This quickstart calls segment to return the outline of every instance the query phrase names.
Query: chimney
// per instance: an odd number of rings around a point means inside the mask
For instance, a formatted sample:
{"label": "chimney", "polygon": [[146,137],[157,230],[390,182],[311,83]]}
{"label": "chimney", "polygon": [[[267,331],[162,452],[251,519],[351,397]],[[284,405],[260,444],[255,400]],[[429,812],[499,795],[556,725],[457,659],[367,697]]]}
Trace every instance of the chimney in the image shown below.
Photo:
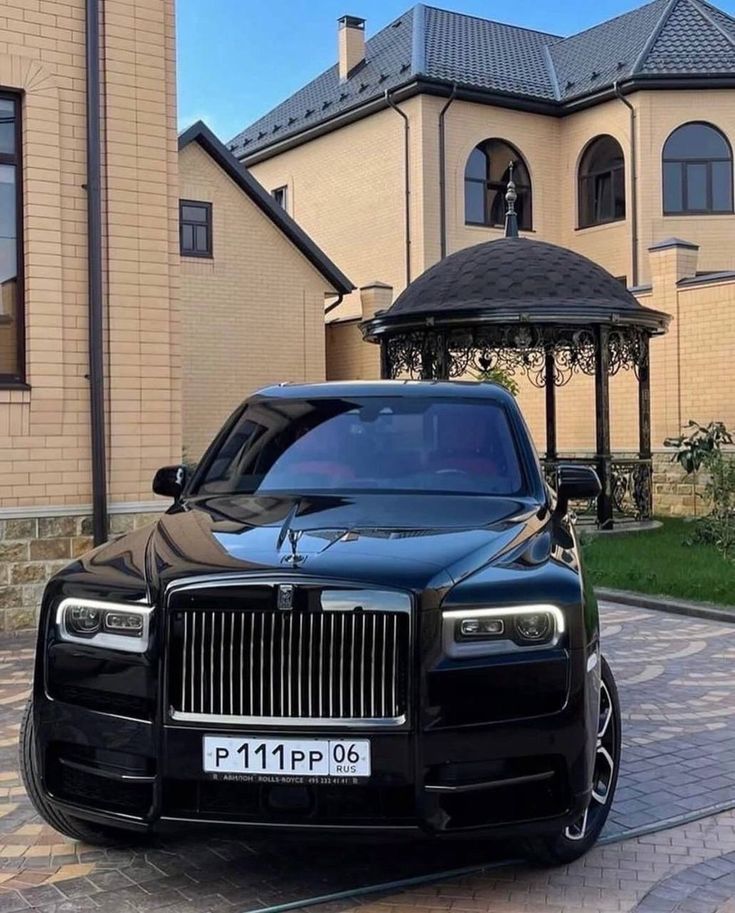
{"label": "chimney", "polygon": [[356,16],[345,15],[338,20],[338,51],[339,73],[340,80],[345,81],[357,67],[365,61],[365,39],[364,34],[365,20]]}

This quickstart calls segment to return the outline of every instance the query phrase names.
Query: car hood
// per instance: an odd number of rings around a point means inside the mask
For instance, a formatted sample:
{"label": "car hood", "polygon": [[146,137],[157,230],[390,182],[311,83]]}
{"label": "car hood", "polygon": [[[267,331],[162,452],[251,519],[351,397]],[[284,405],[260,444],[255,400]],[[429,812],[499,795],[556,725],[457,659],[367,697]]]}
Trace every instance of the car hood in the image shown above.
{"label": "car hood", "polygon": [[401,587],[416,590],[448,586],[513,550],[542,526],[540,504],[520,499],[475,496],[371,495],[345,496],[224,496],[190,499],[161,517],[149,542],[149,571],[154,589],[159,590],[177,578],[213,573],[258,572],[305,576]]}

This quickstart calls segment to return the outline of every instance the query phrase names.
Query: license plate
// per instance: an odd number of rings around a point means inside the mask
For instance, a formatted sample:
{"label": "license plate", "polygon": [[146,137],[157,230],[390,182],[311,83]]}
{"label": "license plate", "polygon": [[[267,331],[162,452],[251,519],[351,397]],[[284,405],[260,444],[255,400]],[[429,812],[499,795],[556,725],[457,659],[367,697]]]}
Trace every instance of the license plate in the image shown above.
{"label": "license plate", "polygon": [[319,740],[237,737],[203,736],[203,765],[205,773],[213,773],[285,777],[356,778],[368,778],[371,773],[370,741],[364,740]]}

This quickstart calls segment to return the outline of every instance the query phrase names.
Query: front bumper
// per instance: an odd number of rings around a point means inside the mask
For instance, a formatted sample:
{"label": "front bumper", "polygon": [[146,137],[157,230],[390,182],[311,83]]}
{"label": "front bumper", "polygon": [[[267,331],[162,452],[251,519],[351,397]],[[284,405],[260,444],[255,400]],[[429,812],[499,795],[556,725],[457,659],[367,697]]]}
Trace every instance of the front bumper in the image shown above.
{"label": "front bumper", "polygon": [[291,738],[355,738],[354,730],[330,727],[328,731],[265,728],[251,729],[176,724],[164,718],[143,722],[53,699],[39,689],[35,696],[36,728],[43,783],[48,799],[62,811],[88,820],[144,832],[193,823],[319,831],[398,832],[440,836],[485,833],[495,836],[556,833],[577,819],[589,800],[589,702],[585,657],[570,655],[568,697],[559,711],[534,718],[508,720],[480,725],[411,726],[390,732],[361,730],[358,737],[371,739],[372,776],[353,785],[306,782],[233,782],[209,778],[201,772],[203,734],[279,735]]}

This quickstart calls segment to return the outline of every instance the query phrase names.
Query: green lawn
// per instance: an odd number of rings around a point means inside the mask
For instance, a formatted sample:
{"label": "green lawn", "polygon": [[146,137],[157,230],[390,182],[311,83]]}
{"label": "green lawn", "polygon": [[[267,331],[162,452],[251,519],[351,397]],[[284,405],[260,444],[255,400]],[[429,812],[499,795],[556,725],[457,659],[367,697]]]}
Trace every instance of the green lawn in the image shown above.
{"label": "green lawn", "polygon": [[601,586],[722,604],[735,607],[735,562],[724,559],[712,546],[685,544],[692,532],[692,524],[676,519],[666,519],[661,528],[648,532],[591,536],[581,533],[587,571],[596,586]]}

